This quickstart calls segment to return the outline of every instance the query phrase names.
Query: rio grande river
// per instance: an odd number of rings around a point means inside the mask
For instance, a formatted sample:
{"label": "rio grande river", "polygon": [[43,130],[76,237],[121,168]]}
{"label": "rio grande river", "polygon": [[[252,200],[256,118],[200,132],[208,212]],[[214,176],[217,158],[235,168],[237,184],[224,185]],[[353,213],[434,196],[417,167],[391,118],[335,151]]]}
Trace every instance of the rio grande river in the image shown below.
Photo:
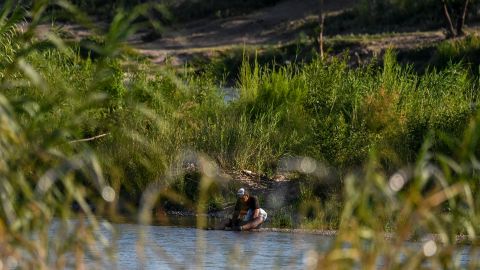
{"label": "rio grande river", "polygon": [[[321,254],[328,250],[334,241],[333,236],[326,236],[313,234],[276,232],[265,231],[257,232],[243,232],[202,230],[189,227],[165,226],[145,226],[133,224],[119,224],[107,225],[103,223],[99,237],[103,237],[104,248],[98,247],[85,254],[85,269],[221,269],[315,269],[317,254]],[[479,251],[469,246],[459,245],[454,260],[459,269],[468,268],[472,262],[476,265],[475,260],[471,261],[472,255],[476,258],[480,257]],[[415,253],[422,252],[423,242],[415,242],[405,243],[407,249]],[[380,270],[383,264],[381,257],[376,261]],[[405,259],[404,254],[398,254],[400,262]],[[423,265],[427,268],[433,267],[427,262]]]}
{"label": "rio grande river", "polygon": [[317,251],[326,250],[333,238],[317,235],[284,233],[272,232],[243,232],[221,231],[209,231],[190,228],[159,226],[142,226],[130,224],[114,225],[116,233],[116,259],[90,265],[92,268],[111,269],[193,269],[201,268],[214,269],[306,269],[315,262],[310,259],[314,257],[308,255]]}

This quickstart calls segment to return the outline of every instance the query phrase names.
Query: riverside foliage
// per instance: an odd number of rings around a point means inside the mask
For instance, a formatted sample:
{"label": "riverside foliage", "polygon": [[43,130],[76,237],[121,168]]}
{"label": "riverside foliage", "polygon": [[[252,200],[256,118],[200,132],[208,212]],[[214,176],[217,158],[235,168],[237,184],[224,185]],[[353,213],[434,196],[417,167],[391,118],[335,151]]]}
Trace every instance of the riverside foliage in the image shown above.
{"label": "riverside foliage", "polygon": [[[460,64],[452,64],[441,70],[430,70],[421,75],[396,63],[394,51],[366,67],[350,69],[344,59],[314,60],[309,64],[265,67],[245,61],[238,77],[239,98],[226,103],[212,74],[179,75],[172,69],[153,69],[149,63],[140,61],[126,48],[125,40],[136,27],[135,20],[147,10],[141,5],[131,13],[118,12],[100,44],[90,46],[86,57],[78,43],[62,39],[62,29],[56,25],[39,34],[47,4],[39,0],[28,12],[10,2],[4,5],[0,17],[0,179],[0,259],[3,264],[23,268],[65,268],[71,263],[82,266],[84,254],[100,254],[97,249],[103,249],[114,258],[109,241],[97,235],[99,225],[92,211],[115,218],[121,211],[139,211],[139,222],[151,222],[151,208],[158,207],[159,198],[182,204],[204,213],[214,191],[219,168],[227,170],[249,169],[271,175],[277,171],[279,159],[291,157],[309,157],[340,172],[335,180],[343,196],[334,225],[339,229],[335,243],[327,253],[315,259],[321,265],[331,267],[374,266],[380,256],[388,269],[406,264],[413,269],[428,260],[435,266],[456,267],[455,254],[456,235],[463,234],[476,248],[480,200],[473,195],[478,191],[478,83],[479,77]],[[441,242],[426,241],[423,254],[412,251],[403,243],[413,234],[438,234]],[[183,169],[191,164],[199,168],[201,181],[193,190],[183,176]],[[57,5],[86,25],[90,25],[83,14],[67,2],[58,0]],[[305,202],[321,203],[316,194],[303,188]],[[48,236],[52,222],[58,224],[57,237]],[[391,239],[385,240],[385,230],[395,233]],[[314,172],[301,167],[297,169],[306,174]],[[72,262],[68,258],[72,251],[76,256]],[[407,256],[400,262],[398,252]],[[317,181],[322,181],[322,176],[314,175]],[[70,222],[74,216],[79,222]]]}

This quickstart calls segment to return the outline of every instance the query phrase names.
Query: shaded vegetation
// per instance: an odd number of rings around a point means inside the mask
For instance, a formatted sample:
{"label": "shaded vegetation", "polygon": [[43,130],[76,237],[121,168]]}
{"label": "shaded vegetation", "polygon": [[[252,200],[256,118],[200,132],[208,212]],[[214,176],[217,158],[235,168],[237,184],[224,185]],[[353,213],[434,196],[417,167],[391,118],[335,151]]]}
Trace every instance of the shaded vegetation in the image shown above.
{"label": "shaded vegetation", "polygon": [[[392,32],[401,32],[408,29],[413,31],[443,28],[449,31],[443,7],[443,1],[427,0],[423,1],[401,0],[374,1],[370,0],[362,0],[351,10],[338,15],[327,18],[327,26],[325,30],[327,34],[351,33],[369,33]],[[454,24],[463,10],[464,0],[445,1]],[[479,21],[479,16],[478,10],[479,6],[478,1],[469,1],[467,12],[466,24]]]}
{"label": "shaded vegetation", "polygon": [[174,1],[170,4],[172,12],[176,15],[177,22],[187,22],[191,20],[209,17],[223,18],[226,17],[239,15],[247,13],[263,7],[272,6],[282,0],[234,0],[230,1],[214,0],[203,1],[187,0],[176,3]]}
{"label": "shaded vegetation", "polygon": [[[150,11],[146,17],[157,20],[165,24],[187,22],[193,20],[211,17],[220,18],[244,14],[263,7],[271,6],[281,1],[279,0],[232,0],[227,2],[219,0],[198,1],[196,0],[183,0],[179,1],[173,0],[147,0],[125,1],[101,0],[72,0],[71,3],[75,5],[80,9],[92,16],[105,19],[109,19],[113,18],[118,10],[129,10],[134,8],[139,5],[146,4],[157,8]],[[54,14],[62,18],[62,11]],[[167,11],[174,16],[166,16]],[[32,1],[24,0],[23,3],[29,3]],[[139,16],[139,20],[146,19]]]}

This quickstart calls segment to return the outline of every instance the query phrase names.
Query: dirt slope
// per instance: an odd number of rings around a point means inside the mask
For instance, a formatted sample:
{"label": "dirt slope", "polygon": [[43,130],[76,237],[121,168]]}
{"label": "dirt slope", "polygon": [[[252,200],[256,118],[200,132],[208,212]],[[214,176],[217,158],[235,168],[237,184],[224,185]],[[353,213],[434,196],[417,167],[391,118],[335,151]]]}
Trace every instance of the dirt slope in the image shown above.
{"label": "dirt slope", "polygon": [[[152,42],[144,43],[139,41],[133,42],[140,52],[151,57],[154,63],[162,63],[167,56],[173,57],[188,54],[223,49],[244,44],[251,45],[262,45],[283,43],[295,40],[299,33],[298,29],[307,21],[318,21],[319,5],[319,0],[286,0],[272,7],[265,8],[244,16],[238,16],[221,19],[205,19],[168,29],[162,38]],[[353,6],[355,2],[354,0],[325,0],[325,12],[340,12]]]}
{"label": "dirt slope", "polygon": [[[185,62],[198,55],[209,57],[220,51],[224,51],[245,45],[251,45],[264,47],[274,45],[285,45],[298,40],[300,33],[309,27],[313,27],[318,23],[319,5],[320,0],[284,0],[274,6],[261,9],[249,14],[219,19],[208,18],[170,27],[161,38],[148,42],[142,40],[146,33],[138,33],[129,40],[130,44],[140,53],[149,57],[154,64],[164,64],[168,58],[170,64],[182,66]],[[428,45],[432,46],[446,38],[442,30],[413,32],[410,30],[405,32],[374,35],[364,35],[346,36],[338,35],[325,37],[326,43],[337,40],[348,42],[336,49],[335,53],[342,54],[343,50],[348,50],[355,62],[360,64],[374,56],[380,55],[388,48],[395,48],[400,51],[407,51]],[[327,15],[327,28],[328,26],[328,16],[333,16],[354,7],[356,0],[325,0],[324,8]],[[85,38],[91,32],[76,25],[61,25],[62,29],[78,40]],[[39,28],[40,36],[48,31],[51,25],[44,25]],[[476,26],[465,29],[471,33],[480,33],[480,28]]]}

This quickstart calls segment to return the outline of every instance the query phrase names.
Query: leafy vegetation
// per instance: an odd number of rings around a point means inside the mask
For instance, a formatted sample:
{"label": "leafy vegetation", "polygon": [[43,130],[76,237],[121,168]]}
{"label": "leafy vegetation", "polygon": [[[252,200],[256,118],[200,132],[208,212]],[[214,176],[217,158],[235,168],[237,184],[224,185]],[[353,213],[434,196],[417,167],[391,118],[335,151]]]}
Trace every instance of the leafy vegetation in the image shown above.
{"label": "leafy vegetation", "polygon": [[431,62],[435,65],[440,67],[444,67],[451,63],[457,63],[461,62],[473,69],[474,74],[477,69],[479,64],[478,60],[478,56],[480,52],[480,38],[475,36],[471,35],[473,36],[468,36],[463,39],[447,41],[443,42],[437,46],[436,52],[432,58]]}

